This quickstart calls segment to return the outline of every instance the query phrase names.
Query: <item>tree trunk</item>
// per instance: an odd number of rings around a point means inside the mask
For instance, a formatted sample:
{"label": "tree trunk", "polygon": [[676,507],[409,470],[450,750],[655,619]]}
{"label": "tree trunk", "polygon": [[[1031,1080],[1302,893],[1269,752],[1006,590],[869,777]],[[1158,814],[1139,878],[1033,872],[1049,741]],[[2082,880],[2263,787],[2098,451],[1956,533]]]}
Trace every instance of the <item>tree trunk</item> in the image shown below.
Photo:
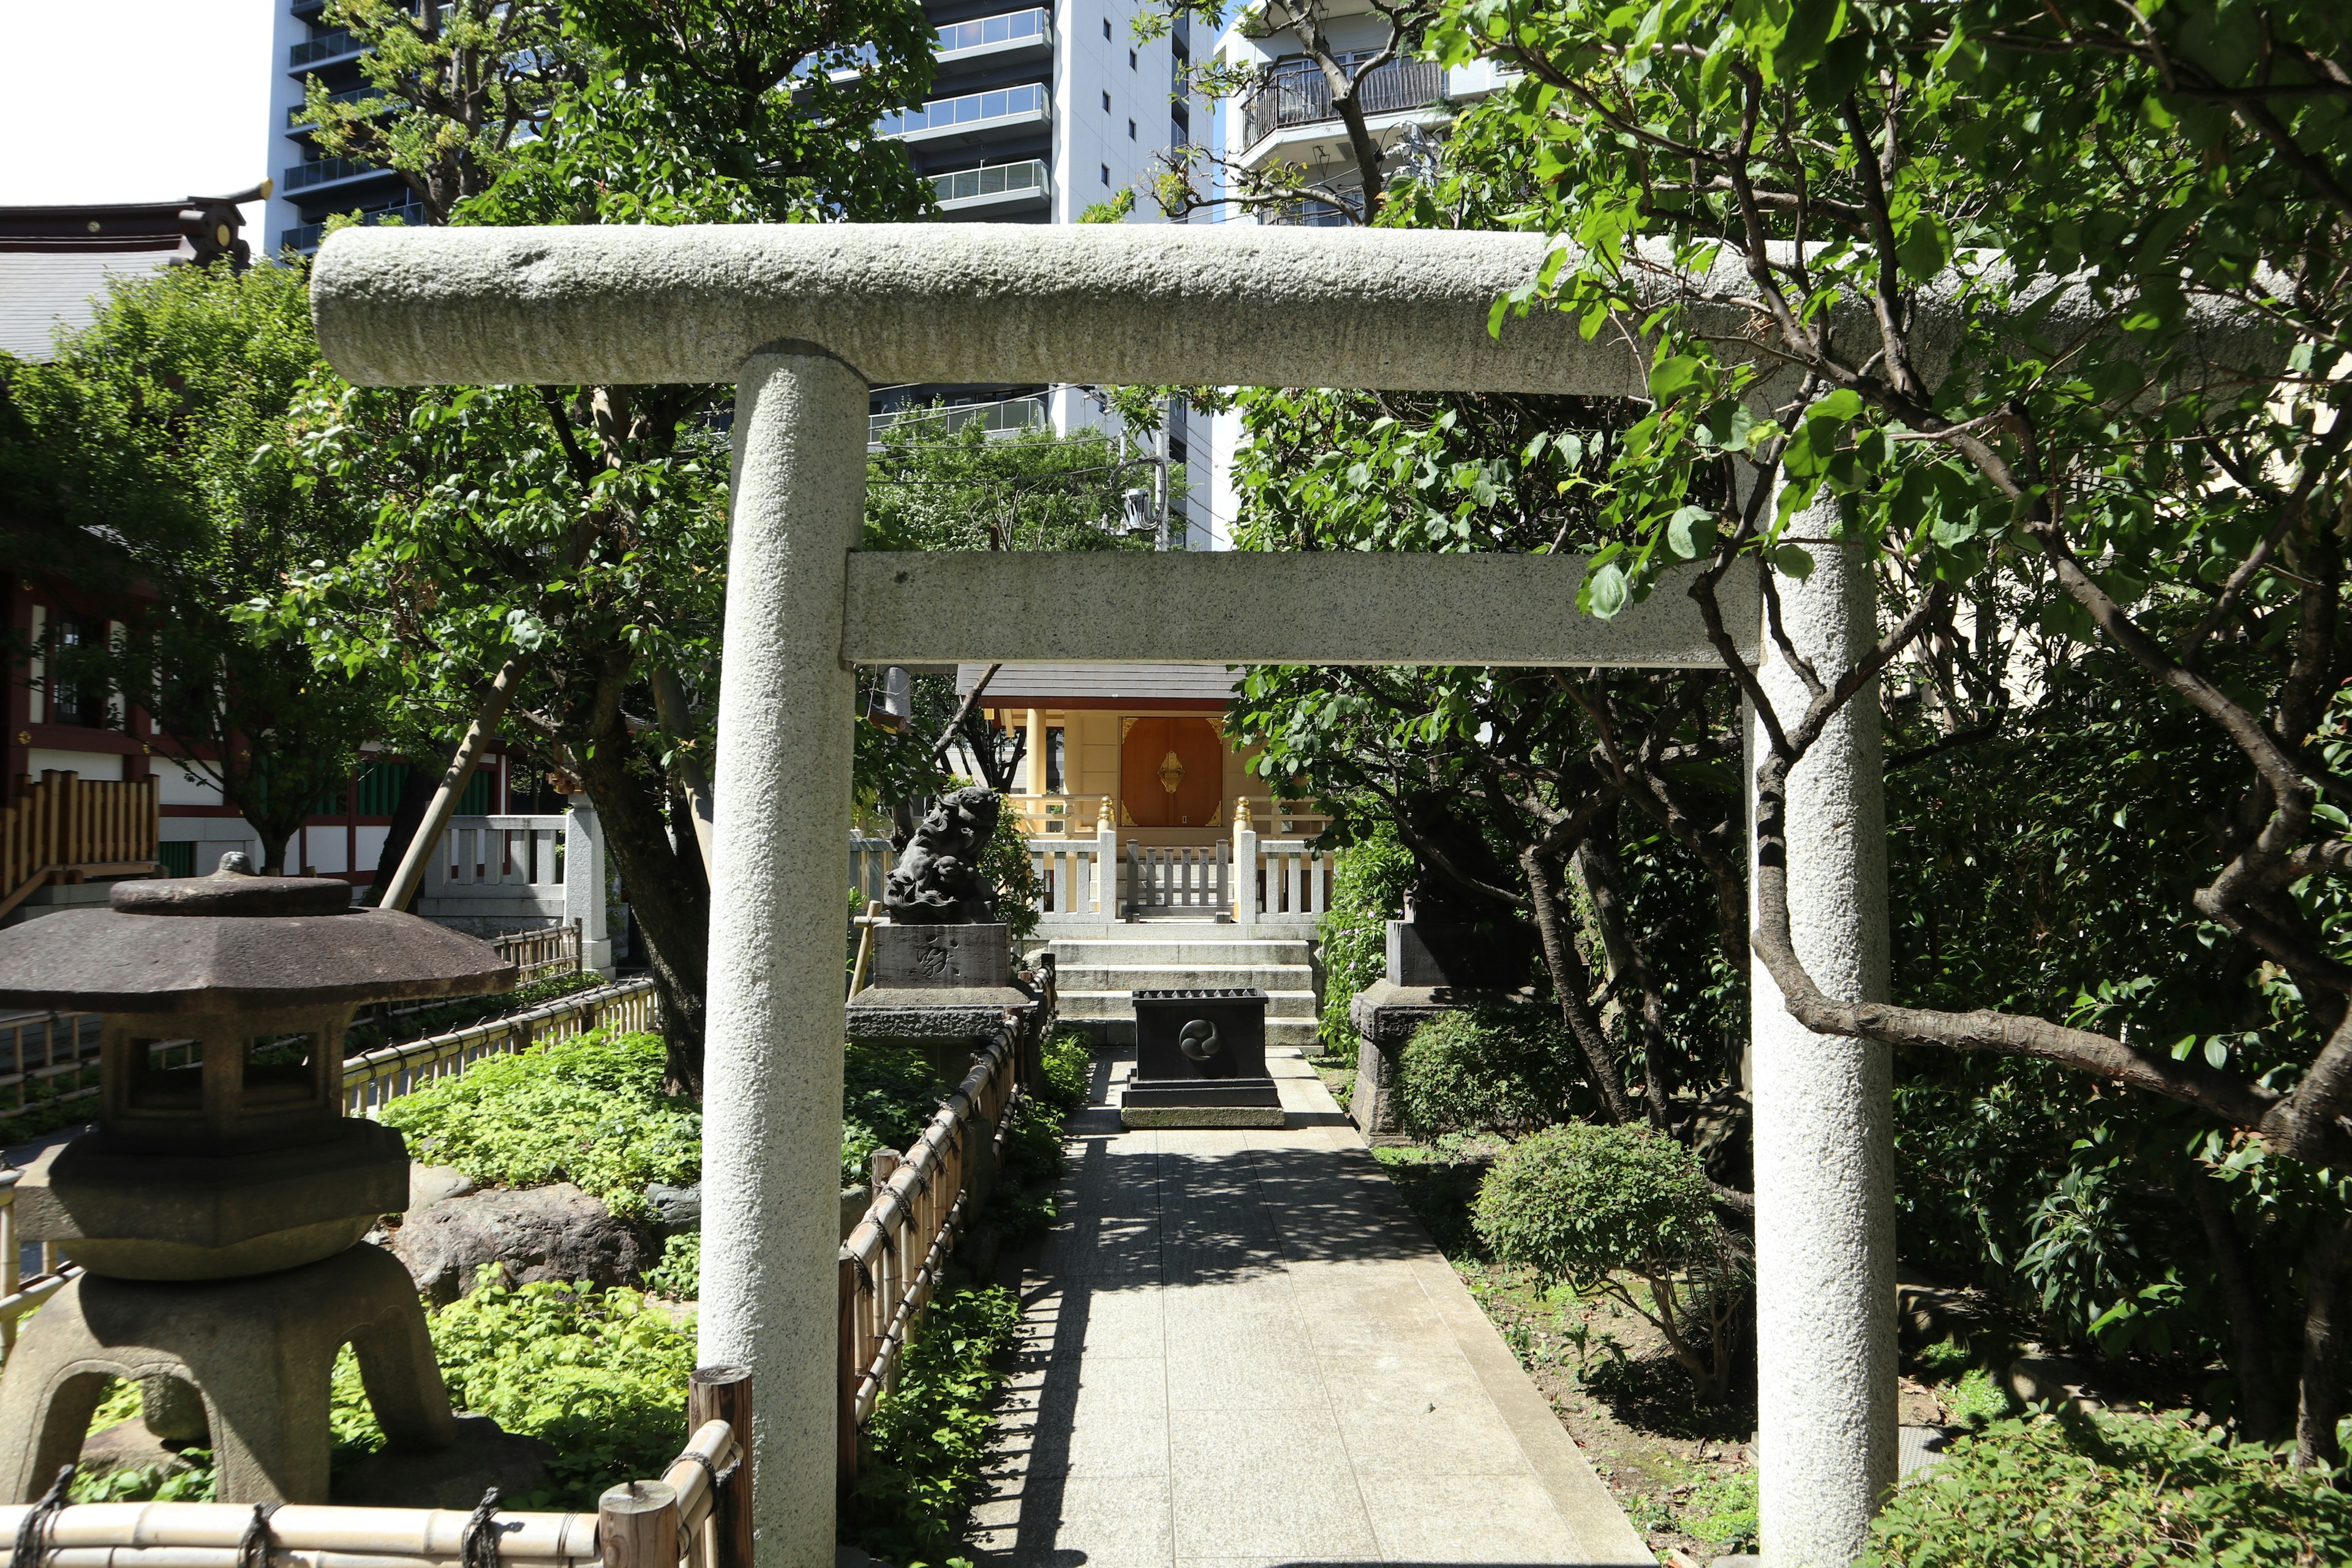
{"label": "tree trunk", "polygon": [[423,766],[409,764],[375,868],[373,884],[363,896],[364,901],[377,904],[391,885],[408,844],[413,839],[433,798],[436,783]]}
{"label": "tree trunk", "polygon": [[1622,994],[1630,988],[1639,1002],[1634,1011],[1643,1043],[1646,1115],[1652,1128],[1664,1132],[1669,1124],[1673,1055],[1664,1030],[1664,1006],[1640,944],[1629,933],[1615,858],[1599,834],[1613,831],[1615,816],[1613,809],[1595,835],[1580,842],[1571,863],[1592,904],[1612,972]]}
{"label": "tree trunk", "polygon": [[1607,1040],[1591,1011],[1590,974],[1562,928],[1558,910],[1558,886],[1541,855],[1531,846],[1521,851],[1521,865],[1528,885],[1532,910],[1541,946],[1563,1016],[1586,1061],[1590,1080],[1601,1098],[1604,1113],[1613,1124],[1633,1120],[1633,1110],[1622,1084]]}
{"label": "tree trunk", "polygon": [[2341,1412],[2339,1300],[2348,1254],[2352,1254],[2352,1217],[2323,1225],[2305,1253],[2305,1305],[2296,1437],[2296,1463],[2303,1468],[2333,1468],[2341,1458],[2336,1428]]}
{"label": "tree trunk", "polygon": [[262,863],[257,868],[260,874],[267,876],[281,876],[285,874],[285,853],[297,829],[290,827],[280,828],[268,822],[257,821],[248,816],[245,820],[259,837],[262,853]]}
{"label": "tree trunk", "polygon": [[2225,1184],[2192,1163],[2188,1178],[2191,1195],[2211,1250],[2231,1334],[2228,1362],[2237,1384],[2237,1412],[2241,1435],[2263,1441],[2277,1441],[2284,1434],[2284,1425],[2260,1299],[2252,1281],[2251,1261],[2232,1213]]}
{"label": "tree trunk", "polygon": [[615,705],[609,710],[612,733],[597,735],[590,745],[574,747],[580,780],[600,818],[607,848],[629,891],[631,910],[642,935],[662,1004],[669,1091],[699,1098],[702,1089],[709,894],[688,829],[687,854],[681,856],[667,822],[668,789],[659,773],[635,753]]}

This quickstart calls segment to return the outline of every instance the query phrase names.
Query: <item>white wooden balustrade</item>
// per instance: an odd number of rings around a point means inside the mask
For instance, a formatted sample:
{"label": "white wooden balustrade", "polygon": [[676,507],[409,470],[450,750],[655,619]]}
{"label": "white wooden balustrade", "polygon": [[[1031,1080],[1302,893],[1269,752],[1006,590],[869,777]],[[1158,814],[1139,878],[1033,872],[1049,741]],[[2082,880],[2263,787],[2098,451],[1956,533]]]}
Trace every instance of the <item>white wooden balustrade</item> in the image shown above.
{"label": "white wooden balustrade", "polygon": [[607,890],[602,830],[593,810],[583,802],[562,815],[452,816],[439,851],[429,862],[414,911],[431,919],[578,925],[581,931],[581,965],[612,975],[612,945],[607,926]]}

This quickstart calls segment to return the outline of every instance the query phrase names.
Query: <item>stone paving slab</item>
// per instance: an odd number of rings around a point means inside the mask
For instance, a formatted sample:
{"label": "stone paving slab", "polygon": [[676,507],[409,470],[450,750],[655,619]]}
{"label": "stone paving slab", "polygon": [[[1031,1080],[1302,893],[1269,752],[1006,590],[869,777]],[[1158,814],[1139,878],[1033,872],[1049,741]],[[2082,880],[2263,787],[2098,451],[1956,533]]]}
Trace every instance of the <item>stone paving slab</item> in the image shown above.
{"label": "stone paving slab", "polygon": [[1269,1056],[1286,1114],[1282,1130],[1120,1130],[1117,1106],[1132,1052],[1098,1059],[1094,1104],[1076,1120],[1061,1222],[1019,1281],[1024,1313],[1018,1364],[1000,1411],[991,1496],[975,1511],[977,1557],[988,1568],[1267,1568],[1292,1563],[1520,1564],[1531,1568],[1617,1568],[1655,1562],[1454,1271],[1433,1247],[1312,1070],[1295,1052]]}

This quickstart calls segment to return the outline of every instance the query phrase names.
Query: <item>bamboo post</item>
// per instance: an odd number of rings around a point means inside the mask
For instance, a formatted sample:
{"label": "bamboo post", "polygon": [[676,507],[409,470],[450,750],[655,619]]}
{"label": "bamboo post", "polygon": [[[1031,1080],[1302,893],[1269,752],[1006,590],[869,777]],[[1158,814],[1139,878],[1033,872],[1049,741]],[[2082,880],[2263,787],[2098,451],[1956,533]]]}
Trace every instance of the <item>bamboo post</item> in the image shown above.
{"label": "bamboo post", "polygon": [[608,1489],[598,1500],[598,1542],[603,1568],[675,1568],[678,1562],[677,1491],[664,1482],[634,1480]]}
{"label": "bamboo post", "polygon": [[752,1388],[750,1369],[737,1364],[718,1364],[696,1369],[689,1381],[688,1429],[695,1432],[712,1420],[725,1421],[735,1436],[737,1460],[714,1499],[710,1525],[714,1532],[713,1568],[753,1568],[753,1468],[751,1461]]}
{"label": "bamboo post", "polygon": [[[857,1394],[864,1369],[859,1363],[859,1310],[856,1262],[845,1249],[837,1265],[836,1469],[837,1491],[845,1498],[855,1484],[857,1467]],[[719,1568],[748,1568],[748,1555],[743,1564],[732,1564],[722,1559]]]}

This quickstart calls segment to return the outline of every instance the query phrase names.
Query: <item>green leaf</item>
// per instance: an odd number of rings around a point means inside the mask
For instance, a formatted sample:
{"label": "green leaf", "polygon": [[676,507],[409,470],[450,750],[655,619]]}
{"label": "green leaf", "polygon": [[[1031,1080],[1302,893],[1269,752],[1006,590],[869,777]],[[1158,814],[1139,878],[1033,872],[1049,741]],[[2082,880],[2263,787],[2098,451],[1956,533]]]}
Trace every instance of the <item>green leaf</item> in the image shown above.
{"label": "green leaf", "polygon": [[1669,547],[1680,560],[1692,560],[1715,549],[1717,529],[1716,516],[1708,508],[1686,506],[1678,510],[1668,521],[1665,532]]}
{"label": "green leaf", "polygon": [[1597,568],[1587,579],[1584,589],[1589,611],[1602,620],[1610,619],[1623,607],[1629,598],[1629,588],[1622,570],[1612,562]]}
{"label": "green leaf", "polygon": [[1953,237],[1942,216],[1924,210],[1914,215],[1907,226],[1897,232],[1897,259],[1905,274],[1916,281],[1927,282],[1941,273],[1953,253]]}
{"label": "green leaf", "polygon": [[1801,547],[1790,542],[1775,547],[1769,554],[1773,568],[1782,574],[1801,582],[1809,579],[1814,568],[1814,560],[1811,553]]}

